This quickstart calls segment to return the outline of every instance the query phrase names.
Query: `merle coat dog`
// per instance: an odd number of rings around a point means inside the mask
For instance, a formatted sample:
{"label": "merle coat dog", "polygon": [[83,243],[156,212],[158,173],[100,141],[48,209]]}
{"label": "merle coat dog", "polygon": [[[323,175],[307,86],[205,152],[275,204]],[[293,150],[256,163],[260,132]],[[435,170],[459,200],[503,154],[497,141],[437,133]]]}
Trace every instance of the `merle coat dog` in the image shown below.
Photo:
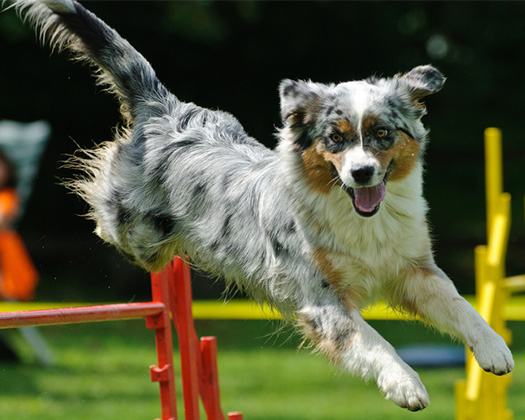
{"label": "merle coat dog", "polygon": [[151,271],[159,271],[176,255],[189,255],[193,264],[247,291],[257,300],[268,302],[299,325],[304,335],[339,366],[364,378],[373,378],[388,399],[410,410],[421,410],[429,404],[428,395],[416,372],[400,359],[390,344],[364,321],[359,310],[379,299],[411,313],[468,344],[482,368],[499,375],[512,371],[514,363],[507,345],[459,294],[448,277],[434,264],[426,219],[427,206],[422,194],[422,156],[428,136],[421,120],[426,111],[421,99],[440,90],[445,80],[440,72],[428,64],[389,78],[374,78],[331,85],[309,82],[284,80],[279,87],[283,123],[276,150],[269,150],[248,135],[232,115],[181,102],[158,80],[150,64],[128,42],[81,5],[73,0],[14,1],[15,6],[51,48],[69,50],[75,57],[96,66],[98,81],[118,97],[125,124],[114,140],[101,145],[78,164],[86,175],[71,185],[89,204],[98,235],[135,263]]}

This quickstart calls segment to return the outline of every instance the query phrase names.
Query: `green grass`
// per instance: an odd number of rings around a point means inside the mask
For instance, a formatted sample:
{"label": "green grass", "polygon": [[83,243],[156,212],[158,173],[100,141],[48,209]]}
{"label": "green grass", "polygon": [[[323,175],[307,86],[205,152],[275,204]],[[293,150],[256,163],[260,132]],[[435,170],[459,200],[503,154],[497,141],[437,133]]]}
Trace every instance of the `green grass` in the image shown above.
{"label": "green grass", "polygon": [[[373,384],[366,385],[361,380],[340,373],[322,357],[313,355],[308,350],[297,350],[299,339],[286,330],[278,334],[273,332],[280,327],[276,322],[256,321],[201,321],[196,324],[199,335],[217,335],[219,347],[219,370],[222,404],[224,411],[242,411],[246,420],[373,419],[454,419],[453,385],[456,380],[464,376],[463,368],[417,369],[431,397],[431,406],[419,413],[410,413],[385,400]],[[58,420],[62,419],[89,420],[123,419],[130,420],[152,420],[160,417],[158,385],[149,381],[149,365],[156,363],[153,332],[145,329],[143,320],[47,327],[40,328],[58,359],[55,367],[49,368],[40,367],[33,361],[30,353],[13,331],[5,331],[22,351],[24,363],[0,362],[0,420]],[[396,346],[420,342],[448,342],[448,340],[416,324],[395,322],[374,322],[374,326]],[[525,381],[520,374],[520,367],[525,365],[525,325],[514,323],[513,327],[516,344],[513,349],[517,360],[517,366],[509,396],[509,406],[514,410],[516,419],[525,418],[525,403],[521,397],[525,391]],[[178,418],[184,418],[181,411]]]}

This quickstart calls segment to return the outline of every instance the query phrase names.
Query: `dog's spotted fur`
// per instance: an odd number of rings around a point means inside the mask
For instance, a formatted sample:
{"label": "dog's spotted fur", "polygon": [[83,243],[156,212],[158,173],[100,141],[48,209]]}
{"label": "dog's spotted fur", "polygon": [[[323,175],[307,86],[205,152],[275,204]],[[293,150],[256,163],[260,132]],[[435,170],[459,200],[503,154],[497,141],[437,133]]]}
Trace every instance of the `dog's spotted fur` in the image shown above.
{"label": "dog's spotted fur", "polygon": [[245,290],[256,299],[268,301],[286,315],[295,316],[306,337],[311,339],[329,358],[351,372],[376,380],[385,397],[410,410],[420,410],[428,404],[428,396],[416,373],[399,358],[393,348],[362,320],[359,309],[381,298],[418,315],[444,331],[462,339],[472,349],[482,368],[503,375],[513,368],[512,355],[502,340],[458,293],[446,275],[434,265],[425,216],[427,207],[422,195],[422,158],[428,134],[420,120],[426,111],[421,99],[440,90],[445,79],[433,66],[422,66],[390,78],[373,78],[334,85],[286,80],[280,84],[282,122],[277,149],[272,152],[248,136],[235,118],[227,113],[207,110],[190,103],[182,103],[161,84],[148,62],[113,30],[79,4],[70,0],[16,1],[14,5],[52,48],[64,49],[100,68],[98,80],[118,96],[126,125],[114,141],[103,144],[80,164],[88,175],[73,186],[91,206],[97,234],[146,270],[160,271],[174,256],[188,254],[195,265]]}

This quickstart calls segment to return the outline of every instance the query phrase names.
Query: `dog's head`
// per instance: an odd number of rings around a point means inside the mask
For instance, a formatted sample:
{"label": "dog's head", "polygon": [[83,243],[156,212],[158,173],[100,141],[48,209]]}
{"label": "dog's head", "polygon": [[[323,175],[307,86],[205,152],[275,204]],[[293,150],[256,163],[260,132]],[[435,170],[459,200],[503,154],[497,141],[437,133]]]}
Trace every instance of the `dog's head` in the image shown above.
{"label": "dog's head", "polygon": [[427,132],[420,120],[426,111],[421,99],[440,90],[445,82],[443,75],[433,66],[418,66],[406,74],[399,74],[391,78],[374,78],[331,85],[308,82],[285,80],[280,84],[281,111],[285,127],[284,141],[292,141],[294,153],[300,154],[306,178],[316,191],[328,193],[333,187],[342,187],[350,196],[357,214],[367,217],[376,214],[386,193],[386,183],[403,180],[410,172],[424,148]]}

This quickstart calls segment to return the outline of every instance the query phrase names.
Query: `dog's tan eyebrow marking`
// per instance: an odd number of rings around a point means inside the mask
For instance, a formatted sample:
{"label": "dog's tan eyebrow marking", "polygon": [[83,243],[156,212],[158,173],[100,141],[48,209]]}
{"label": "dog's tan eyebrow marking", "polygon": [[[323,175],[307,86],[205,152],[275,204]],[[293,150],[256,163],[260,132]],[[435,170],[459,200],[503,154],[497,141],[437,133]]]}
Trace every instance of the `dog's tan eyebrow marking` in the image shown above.
{"label": "dog's tan eyebrow marking", "polygon": [[362,133],[366,133],[370,131],[372,129],[376,127],[380,124],[380,122],[379,118],[375,115],[368,115],[362,120],[361,127],[361,131]]}
{"label": "dog's tan eyebrow marking", "polygon": [[343,136],[348,137],[352,137],[355,133],[355,129],[353,125],[346,119],[342,119],[338,121],[337,121],[335,125]]}

